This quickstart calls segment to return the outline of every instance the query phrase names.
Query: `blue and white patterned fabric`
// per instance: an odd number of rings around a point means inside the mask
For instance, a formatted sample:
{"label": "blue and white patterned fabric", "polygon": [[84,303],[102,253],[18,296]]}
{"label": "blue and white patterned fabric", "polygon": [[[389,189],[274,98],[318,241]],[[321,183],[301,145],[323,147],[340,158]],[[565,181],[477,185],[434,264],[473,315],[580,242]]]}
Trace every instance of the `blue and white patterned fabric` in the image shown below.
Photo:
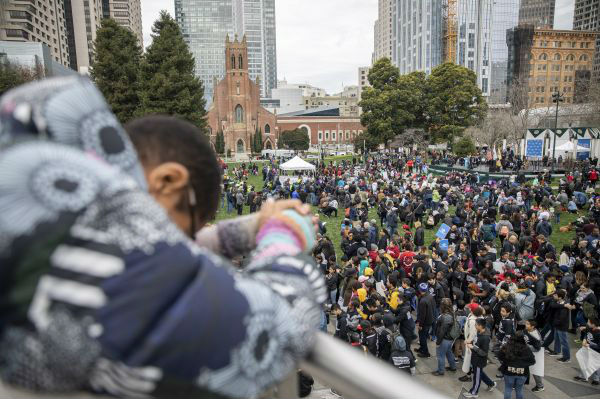
{"label": "blue and white patterned fabric", "polygon": [[144,191],[140,165],[128,139],[93,85],[83,78],[67,78],[36,83],[9,93],[0,100],[0,323],[0,378],[10,384],[39,391],[62,392],[85,389],[131,398],[201,396],[255,397],[294,370],[297,360],[309,351],[320,317],[319,303],[325,298],[325,285],[309,256],[287,256],[260,260],[240,275],[221,258],[196,246],[171,222],[162,208]]}

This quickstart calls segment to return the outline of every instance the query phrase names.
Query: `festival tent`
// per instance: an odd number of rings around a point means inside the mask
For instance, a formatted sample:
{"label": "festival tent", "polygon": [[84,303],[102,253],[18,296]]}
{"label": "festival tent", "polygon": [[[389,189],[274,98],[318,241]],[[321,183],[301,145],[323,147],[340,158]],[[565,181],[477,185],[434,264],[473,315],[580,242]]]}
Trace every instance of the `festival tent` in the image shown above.
{"label": "festival tent", "polygon": [[280,169],[286,171],[307,171],[305,170],[315,171],[316,167],[314,165],[303,160],[300,157],[296,156],[288,161],[280,165]]}
{"label": "festival tent", "polygon": [[[570,141],[568,141],[556,147],[556,151],[560,151],[569,152],[573,151],[574,144]],[[580,152],[590,151],[590,148],[582,147],[584,146],[577,145],[577,151]]]}

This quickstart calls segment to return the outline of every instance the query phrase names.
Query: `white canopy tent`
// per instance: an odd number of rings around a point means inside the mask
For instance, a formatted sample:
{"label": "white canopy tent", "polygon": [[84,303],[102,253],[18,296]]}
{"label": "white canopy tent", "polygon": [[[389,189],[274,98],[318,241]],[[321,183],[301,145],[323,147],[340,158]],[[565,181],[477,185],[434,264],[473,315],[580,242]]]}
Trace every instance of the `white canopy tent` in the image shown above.
{"label": "white canopy tent", "polygon": [[296,156],[288,161],[280,165],[280,169],[286,171],[315,171],[316,168],[315,165],[309,163],[303,160],[300,157]]}
{"label": "white canopy tent", "polygon": [[[571,152],[574,150],[574,143],[570,141],[564,143],[559,146],[556,147],[556,151]],[[590,148],[582,147],[584,146],[577,145],[577,152],[583,152],[590,151]]]}

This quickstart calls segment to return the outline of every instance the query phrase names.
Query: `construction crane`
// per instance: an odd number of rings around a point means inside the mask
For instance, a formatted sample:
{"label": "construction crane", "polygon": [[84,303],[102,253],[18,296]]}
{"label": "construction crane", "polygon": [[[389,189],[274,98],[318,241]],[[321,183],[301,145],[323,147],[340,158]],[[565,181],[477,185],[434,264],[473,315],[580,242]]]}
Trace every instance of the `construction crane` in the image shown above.
{"label": "construction crane", "polygon": [[456,63],[457,35],[458,28],[457,13],[457,4],[458,0],[444,0],[443,9],[443,58],[444,62],[449,62]]}

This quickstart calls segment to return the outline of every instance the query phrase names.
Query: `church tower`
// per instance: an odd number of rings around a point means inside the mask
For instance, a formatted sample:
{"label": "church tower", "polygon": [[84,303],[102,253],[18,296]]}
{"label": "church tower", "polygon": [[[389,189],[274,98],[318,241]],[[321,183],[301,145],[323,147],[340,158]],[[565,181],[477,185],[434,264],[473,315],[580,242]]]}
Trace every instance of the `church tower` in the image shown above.
{"label": "church tower", "polygon": [[[271,129],[276,126],[276,117],[260,106],[260,87],[259,82],[253,82],[249,76],[248,53],[248,45],[245,35],[240,41],[236,35],[233,41],[227,35],[225,45],[226,69],[224,78],[215,87],[212,104],[208,114],[209,124],[212,132],[222,131],[224,136],[225,149],[230,151],[239,160],[244,160],[252,150],[252,144],[254,136],[257,131],[263,134],[271,134]],[[265,137],[263,142],[266,148],[275,148],[274,138]]]}

